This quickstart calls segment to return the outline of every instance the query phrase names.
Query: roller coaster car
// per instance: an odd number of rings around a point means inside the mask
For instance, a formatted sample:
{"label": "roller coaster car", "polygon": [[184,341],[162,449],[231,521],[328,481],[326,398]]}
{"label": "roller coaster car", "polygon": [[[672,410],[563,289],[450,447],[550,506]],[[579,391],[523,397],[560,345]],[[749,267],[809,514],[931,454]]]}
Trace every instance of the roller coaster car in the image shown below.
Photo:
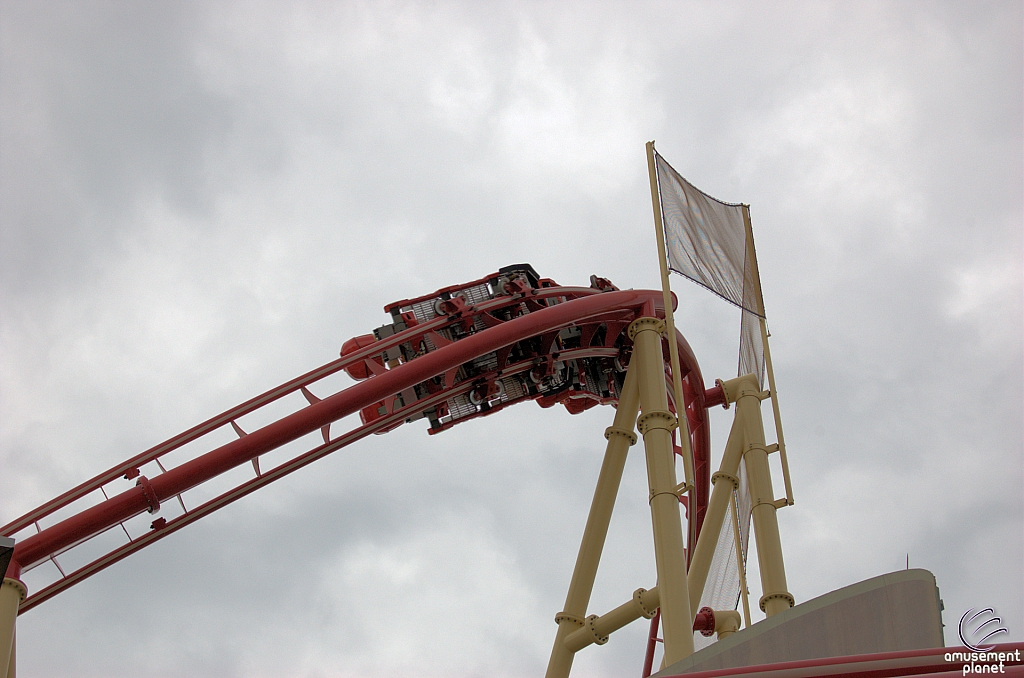
{"label": "roller coaster car", "polygon": [[[19,615],[130,555],[257,490],[363,438],[413,420],[428,418],[431,434],[528,398],[545,408],[561,402],[570,413],[579,413],[599,403],[615,403],[621,393],[633,344],[624,330],[638,318],[656,316],[664,294],[649,290],[618,290],[609,281],[593,276],[589,287],[564,287],[538,276],[530,265],[509,266],[488,277],[386,306],[392,322],[344,344],[341,357],[277,386],[129,458],[0,527],[0,535],[18,539],[7,573],[16,578],[46,563],[54,564],[53,572],[40,571],[37,588],[18,605]],[[686,409],[695,464],[698,531],[710,484],[705,390],[697,363],[686,341],[677,333]],[[233,476],[229,490],[197,492],[208,482],[249,463],[253,473]],[[345,369],[358,382],[325,396],[327,378]],[[331,427],[359,411],[363,424],[346,431]],[[293,411],[283,416],[271,409],[254,418],[245,419],[278,401]],[[86,564],[65,569],[57,559],[72,551],[71,560]],[[269,460],[265,455],[300,440],[304,442]],[[101,535],[114,535],[102,543],[94,540]],[[270,415],[270,424],[252,425]]]}
{"label": "roller coaster car", "polygon": [[[360,417],[364,425],[446,388],[471,382],[473,387],[376,433],[385,433],[403,423],[426,417],[430,423],[429,434],[437,433],[465,420],[491,413],[522,400],[533,399],[543,408],[560,403],[574,415],[595,405],[616,402],[625,376],[620,335],[625,324],[608,318],[562,328],[558,331],[516,342],[470,361],[455,369],[400,392],[392,402],[381,401],[361,410]],[[540,278],[530,264],[506,266],[490,276],[467,283],[450,286],[414,299],[393,302],[384,307],[394,321],[344,343],[340,352],[343,357],[403,331],[445,317],[450,320],[441,329],[429,330],[344,369],[356,380],[369,379],[458,340],[500,325],[519,316],[562,303],[576,296],[618,290],[610,281],[592,275],[590,288],[560,288],[560,294],[544,294],[545,290],[559,287],[552,279]]]}

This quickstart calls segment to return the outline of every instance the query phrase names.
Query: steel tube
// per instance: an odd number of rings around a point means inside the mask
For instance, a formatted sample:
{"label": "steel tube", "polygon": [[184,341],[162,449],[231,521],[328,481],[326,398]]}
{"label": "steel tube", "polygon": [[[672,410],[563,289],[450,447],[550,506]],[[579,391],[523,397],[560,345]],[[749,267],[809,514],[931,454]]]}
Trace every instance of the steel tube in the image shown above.
{"label": "steel tube", "polygon": [[[460,340],[372,378],[358,383],[280,420],[150,479],[151,485],[160,501],[171,498],[252,459],[357,411],[371,404],[501,347],[576,322],[614,310],[635,309],[646,305],[661,311],[661,294],[655,291],[625,290],[597,294],[544,308]],[[149,504],[142,487],[136,487],[26,538],[15,546],[14,561],[24,570],[65,548],[149,509]]]}
{"label": "steel tube", "polygon": [[[594,634],[605,637],[645,615],[643,608],[649,610],[653,614],[660,606],[660,598],[657,585],[649,590],[639,589],[633,599],[594,619],[590,625],[593,629],[593,633],[587,628],[582,628],[569,635],[565,641],[566,646],[573,652],[577,652],[595,642]],[[637,596],[643,601],[643,607],[637,605]]]}
{"label": "steel tube", "polygon": [[586,615],[617,494],[629,449],[637,441],[633,429],[639,407],[639,394],[637,384],[637,370],[632,363],[628,368],[612,427],[606,431],[607,444],[605,454],[563,610],[556,618],[558,626],[546,673],[546,678],[564,678],[568,676],[572,665],[575,651],[566,646],[565,639],[580,627],[580,621]]}
{"label": "steel tube", "polygon": [[24,585],[20,580],[8,577],[3,579],[2,585],[0,585],[0,672],[0,678],[13,678],[11,670],[14,666],[14,658],[15,626],[20,602],[25,598],[27,591]]}
{"label": "steel tube", "polygon": [[639,384],[642,415],[638,424],[644,439],[647,465],[658,584],[661,601],[665,666],[693,654],[692,619],[686,577],[686,568],[679,503],[676,491],[675,455],[672,444],[673,416],[669,413],[665,382],[665,373],[661,342],[662,322],[654,318],[644,317],[634,322],[628,329],[634,341],[633,361],[639,361]]}
{"label": "steel tube", "polygon": [[753,375],[748,375],[737,380],[738,395],[736,399],[737,415],[744,422],[745,463],[753,507],[752,516],[763,592],[760,607],[769,617],[792,607],[795,601],[788,591],[774,497],[760,408],[761,393]]}
{"label": "steel tube", "polygon": [[[691,608],[699,606],[721,530],[735,487],[731,482],[723,481],[714,485],[705,518],[704,526],[691,555],[687,576],[688,592]],[[744,429],[738,413],[735,417],[723,455],[720,472],[736,478],[742,453]]]}

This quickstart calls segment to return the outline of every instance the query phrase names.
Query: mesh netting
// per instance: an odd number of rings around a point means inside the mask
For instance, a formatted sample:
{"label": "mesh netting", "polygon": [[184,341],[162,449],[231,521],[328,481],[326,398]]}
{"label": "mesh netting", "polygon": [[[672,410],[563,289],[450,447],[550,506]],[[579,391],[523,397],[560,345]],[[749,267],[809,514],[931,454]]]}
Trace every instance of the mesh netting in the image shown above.
{"label": "mesh netting", "polygon": [[[734,524],[736,514],[740,515],[739,527],[742,556],[745,568],[747,557],[747,544],[749,535],[750,509],[750,496],[746,486],[745,470],[741,464],[740,474],[741,490],[733,493],[731,497],[731,506],[725,517],[717,542],[702,596],[699,604],[694,608],[694,612],[705,606],[718,610],[734,610],[738,608],[741,594],[741,582],[739,569],[736,557],[736,546]],[[716,642],[715,636],[707,637],[695,632],[694,636],[695,650],[699,650]]]}
{"label": "mesh netting", "polygon": [[[696,188],[674,170],[660,155],[654,152],[659,196],[669,268],[741,308],[741,323],[738,376],[754,373],[763,389],[764,368],[764,351],[761,322],[765,316],[752,232],[746,206],[719,201]],[[731,496],[731,505],[719,533],[703,594],[694,612],[705,605],[718,610],[735,610],[739,604],[741,584],[735,533],[739,533],[741,560],[746,567],[752,503],[744,464],[740,464],[738,473],[740,486]],[[695,641],[697,649],[710,645],[715,639],[696,634]]]}
{"label": "mesh netting", "polygon": [[[693,613],[706,606],[719,610],[732,610],[736,608],[740,591],[740,580],[736,558],[734,532],[731,524],[732,516],[730,511],[726,516],[717,542],[702,596]],[[714,643],[714,636],[707,637],[695,632],[694,638],[695,650]]]}
{"label": "mesh netting", "polygon": [[754,373],[763,387],[764,358],[759,319],[765,316],[752,234],[745,206],[722,202],[700,191],[679,174],[659,155],[655,153],[659,192],[669,268],[704,287],[742,309],[738,376]]}
{"label": "mesh netting", "polygon": [[724,203],[700,191],[680,175],[659,155],[655,154],[668,260],[670,268],[751,313],[764,316],[752,247],[748,247],[748,242],[743,205]]}
{"label": "mesh netting", "polygon": [[761,329],[761,320],[753,314],[742,311],[738,371],[737,377],[752,373],[756,375],[759,386],[763,389],[764,369],[764,350]]}
{"label": "mesh netting", "polygon": [[740,464],[738,475],[739,488],[735,494],[737,511],[739,518],[740,541],[744,566],[746,566],[748,553],[751,516],[753,504],[749,488],[747,475],[744,462]]}

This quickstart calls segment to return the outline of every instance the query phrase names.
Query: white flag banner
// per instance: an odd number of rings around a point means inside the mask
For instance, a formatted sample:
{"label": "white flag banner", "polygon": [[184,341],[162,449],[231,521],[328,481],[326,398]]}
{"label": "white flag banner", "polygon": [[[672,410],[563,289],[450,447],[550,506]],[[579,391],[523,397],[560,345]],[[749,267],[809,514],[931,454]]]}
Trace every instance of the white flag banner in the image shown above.
{"label": "white flag banner", "polygon": [[669,269],[686,277],[742,309],[739,360],[739,375],[754,373],[763,386],[764,358],[760,322],[765,316],[748,209],[745,205],[722,202],[700,191],[679,174],[655,151],[659,195]]}
{"label": "white flag banner", "polygon": [[[648,149],[653,155],[657,184],[657,197],[664,234],[666,265],[668,269],[686,277],[740,308],[741,320],[738,365],[738,376],[754,373],[763,390],[766,369],[771,380],[770,366],[766,366],[766,333],[765,314],[748,206],[722,202],[700,191],[679,174],[654,150],[652,141]],[[732,508],[718,535],[707,535],[717,540],[704,591],[699,604],[711,606],[715,609],[737,609],[741,597],[740,562],[745,570],[747,561],[753,502],[744,462],[739,469],[739,489],[731,496]],[[776,399],[772,393],[780,451],[783,455],[784,473],[787,473]],[[710,642],[697,638],[694,642],[699,649]],[[792,497],[786,475],[787,498]]]}
{"label": "white flag banner", "polygon": [[741,325],[738,366],[737,376],[754,373],[757,377],[759,385],[763,388],[764,368],[764,349],[761,331],[761,319],[751,313],[744,311],[741,315]]}
{"label": "white flag banner", "polygon": [[660,155],[656,154],[660,198],[664,223],[668,261],[670,269],[696,282],[741,308],[760,317],[764,317],[752,248],[748,248],[747,229],[745,225],[744,205],[724,203],[701,192],[675,171]]}

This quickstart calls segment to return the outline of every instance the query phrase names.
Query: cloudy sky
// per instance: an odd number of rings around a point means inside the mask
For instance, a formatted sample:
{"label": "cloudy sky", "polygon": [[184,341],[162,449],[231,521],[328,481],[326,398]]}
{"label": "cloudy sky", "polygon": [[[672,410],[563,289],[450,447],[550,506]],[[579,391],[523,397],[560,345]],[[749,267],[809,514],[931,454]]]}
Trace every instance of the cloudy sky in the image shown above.
{"label": "cloudy sky", "polygon": [[[643,143],[651,139],[680,173],[717,198],[751,205],[796,500],[779,517],[790,587],[798,602],[907,565],[932,570],[945,600],[947,637],[966,608],[995,606],[1016,640],[1024,639],[1022,464],[1022,7],[1020,2],[666,3],[54,3],[1,1],[0,21],[0,522],[6,522],[90,476],[228,407],[335,357],[342,341],[385,323],[383,305],[524,262],[564,284],[585,284],[594,273],[627,288],[659,285]],[[341,451],[118,564],[19,618],[18,655],[21,676],[536,676],[546,664],[613,411],[600,407],[576,417],[526,404],[431,437],[422,421]],[[631,456],[591,608],[601,614],[655,581],[642,454]],[[678,325],[693,345],[707,380],[735,375],[738,312],[680,277]],[[647,626],[637,624],[576,658],[577,676],[638,675]],[[716,460],[731,413],[713,411]]]}

